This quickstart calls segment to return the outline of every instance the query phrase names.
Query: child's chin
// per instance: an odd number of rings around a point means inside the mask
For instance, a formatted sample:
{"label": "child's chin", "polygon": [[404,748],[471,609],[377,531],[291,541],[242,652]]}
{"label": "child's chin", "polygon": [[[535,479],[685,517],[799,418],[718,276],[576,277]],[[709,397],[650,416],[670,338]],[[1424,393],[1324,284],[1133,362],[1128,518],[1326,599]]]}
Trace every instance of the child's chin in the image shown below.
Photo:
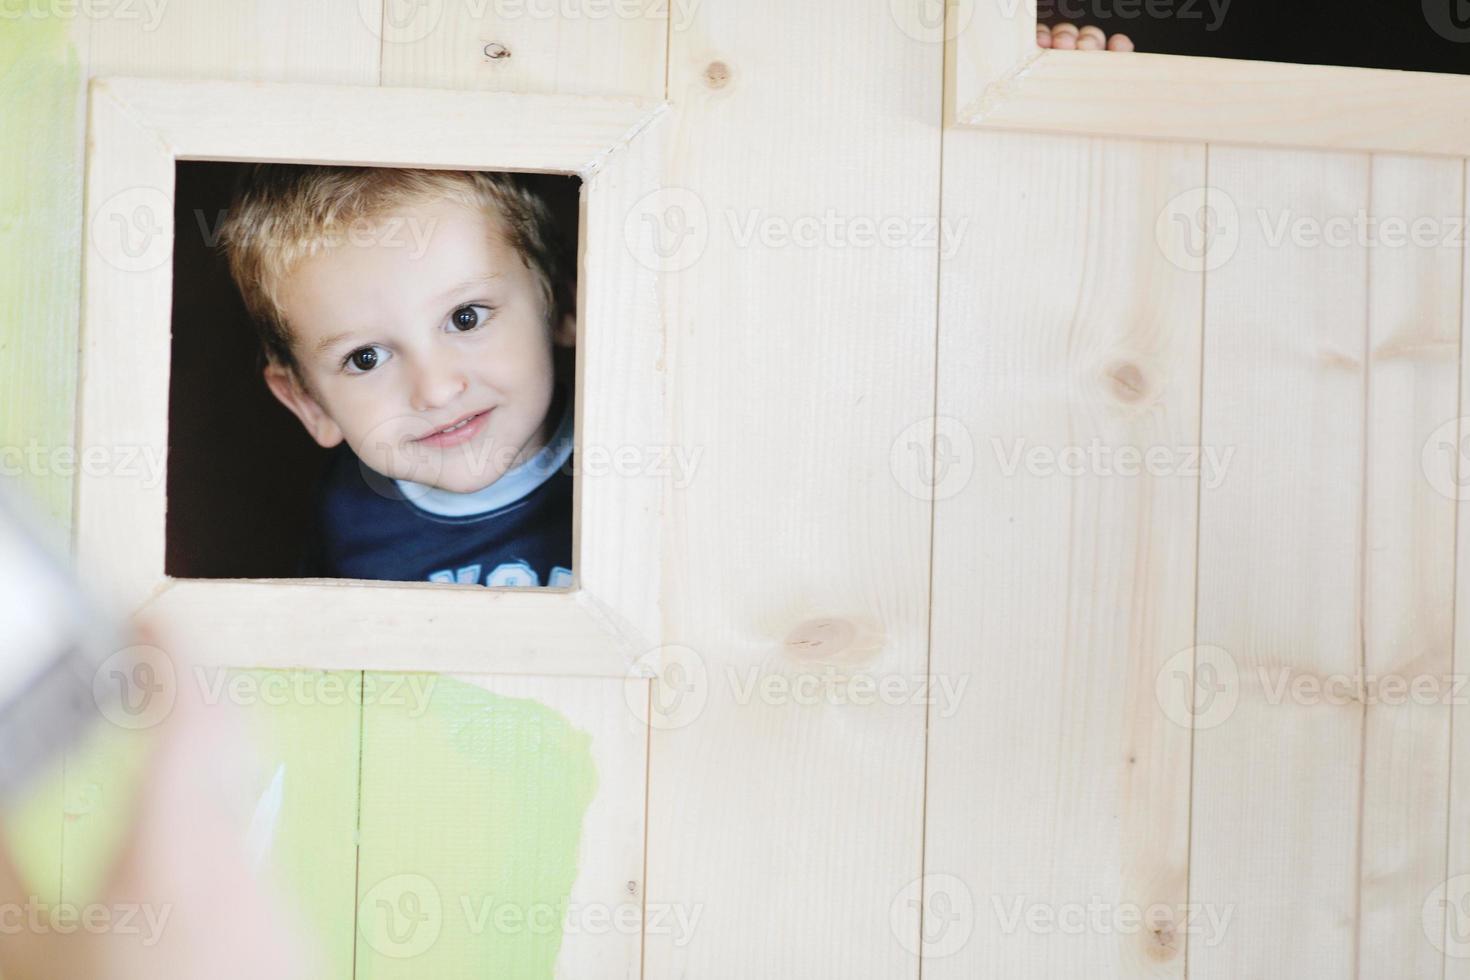
{"label": "child's chin", "polygon": [[478,492],[493,484],[502,474],[498,473],[490,474],[453,474],[446,472],[427,484],[441,490],[454,493],[467,494]]}

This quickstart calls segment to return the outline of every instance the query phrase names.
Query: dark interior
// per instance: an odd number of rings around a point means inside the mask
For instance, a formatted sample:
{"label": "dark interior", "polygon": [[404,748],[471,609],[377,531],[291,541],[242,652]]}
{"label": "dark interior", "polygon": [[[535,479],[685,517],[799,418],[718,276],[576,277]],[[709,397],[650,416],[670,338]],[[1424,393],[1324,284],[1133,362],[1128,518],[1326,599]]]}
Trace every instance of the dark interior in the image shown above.
{"label": "dark interior", "polygon": [[1470,3],[1465,0],[1352,0],[1335,4],[1324,0],[1212,0],[1171,0],[1038,0],[1038,19],[1044,23],[1094,24],[1109,33],[1127,33],[1140,52],[1451,73],[1470,73]]}
{"label": "dark interior", "polygon": [[[313,491],[328,455],[307,434],[297,419],[270,394],[261,375],[257,339],[213,235],[225,210],[240,163],[181,161],[177,163],[167,484],[166,575],[182,578],[286,578],[294,574],[299,547],[310,518]],[[568,242],[577,242],[579,179],[571,175],[529,176],[555,208]]]}

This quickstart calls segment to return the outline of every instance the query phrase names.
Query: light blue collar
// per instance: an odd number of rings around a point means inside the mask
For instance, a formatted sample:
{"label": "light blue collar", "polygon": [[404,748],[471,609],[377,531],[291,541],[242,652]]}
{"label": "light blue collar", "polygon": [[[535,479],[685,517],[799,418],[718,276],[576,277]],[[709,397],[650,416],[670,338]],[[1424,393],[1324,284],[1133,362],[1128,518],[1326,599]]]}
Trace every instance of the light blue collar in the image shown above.
{"label": "light blue collar", "polygon": [[446,517],[464,517],[498,510],[525,497],[546,481],[563,466],[573,452],[573,401],[567,397],[559,424],[549,443],[529,459],[508,471],[488,486],[471,493],[460,493],[409,481],[394,479],[395,484],[404,497],[416,506],[435,515]]}

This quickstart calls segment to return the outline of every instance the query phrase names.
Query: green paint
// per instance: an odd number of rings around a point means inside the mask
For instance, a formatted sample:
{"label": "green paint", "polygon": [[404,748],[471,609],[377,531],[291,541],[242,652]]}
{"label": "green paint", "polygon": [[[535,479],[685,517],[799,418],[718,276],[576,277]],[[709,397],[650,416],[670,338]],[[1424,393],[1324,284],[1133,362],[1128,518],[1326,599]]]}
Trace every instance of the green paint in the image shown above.
{"label": "green paint", "polygon": [[[0,29],[0,293],[0,447],[25,447],[31,437],[45,445],[70,445],[72,436],[80,278],[81,160],[79,103],[82,71],[67,32],[74,21],[28,14],[6,19]],[[33,791],[3,816],[8,847],[41,899],[58,900],[61,874],[63,774],[60,757],[52,771],[39,778]],[[28,472],[21,478],[43,515],[49,516],[64,533],[69,525],[71,479],[48,471]]]}
{"label": "green paint", "polygon": [[[76,19],[25,14],[4,20],[0,33],[0,167],[0,447],[41,447],[49,451],[72,445],[76,378],[82,230],[81,67],[68,34]],[[69,522],[72,476],[54,456],[42,456],[39,465],[26,464],[22,481],[36,498],[38,508],[65,529]]]}
{"label": "green paint", "polygon": [[[551,978],[562,939],[562,915],[575,880],[583,818],[597,788],[590,737],[544,704],[496,695],[479,687],[437,676],[427,704],[390,703],[383,685],[383,703],[368,703],[364,715],[357,977],[361,980],[437,977]],[[384,685],[403,675],[367,675]]]}
{"label": "green paint", "polygon": [[262,817],[269,806],[259,806],[278,772],[281,776],[280,808],[263,844],[262,876],[282,895],[286,921],[311,948],[315,961],[312,977],[318,980],[352,980],[357,847],[360,699],[356,694],[360,672],[293,672],[239,671],[230,673],[245,719],[245,734],[253,755],[243,801]]}

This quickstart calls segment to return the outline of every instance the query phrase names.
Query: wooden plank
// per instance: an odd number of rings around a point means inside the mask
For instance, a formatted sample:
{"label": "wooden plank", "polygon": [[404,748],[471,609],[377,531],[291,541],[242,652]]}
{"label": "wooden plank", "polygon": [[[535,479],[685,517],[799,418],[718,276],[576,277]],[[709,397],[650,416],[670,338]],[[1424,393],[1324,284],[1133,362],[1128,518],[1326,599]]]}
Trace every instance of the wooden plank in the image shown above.
{"label": "wooden plank", "polygon": [[[1449,815],[1448,854],[1444,880],[1424,899],[1426,939],[1443,952],[1443,980],[1470,980],[1470,836],[1461,831],[1470,821],[1470,713],[1464,695],[1453,699]],[[1470,421],[1464,414],[1470,402],[1470,361],[1464,339],[1470,328],[1470,249],[1462,248],[1459,378],[1459,417],[1452,431],[1453,452],[1445,453],[1443,443],[1434,446],[1433,460],[1445,469],[1437,469],[1438,486],[1450,491],[1457,506],[1453,677],[1456,681],[1470,675],[1470,504],[1470,490],[1466,490],[1470,467],[1465,448],[1470,437]],[[1470,212],[1470,171],[1461,190],[1462,216]],[[1447,476],[1453,479],[1448,486],[1444,481]],[[1436,935],[1437,919],[1442,925]]]}
{"label": "wooden plank", "polygon": [[638,976],[643,869],[646,736],[643,724],[629,706],[623,680],[368,674],[379,681],[421,679],[430,696],[414,704],[373,703],[365,716],[357,975],[360,980],[433,976],[630,977]]}
{"label": "wooden plank", "polygon": [[623,95],[663,98],[667,39],[671,30],[683,30],[700,0],[589,0],[570,3],[559,0],[468,0],[410,5],[399,0],[386,0],[383,12],[382,85],[423,86],[468,90],[575,95]]}
{"label": "wooden plank", "polygon": [[[1199,147],[948,130],[945,136],[945,217],[982,230],[942,265],[938,416],[957,468],[974,466],[971,479],[941,482],[935,520],[932,675],[971,680],[967,695],[950,715],[931,710],[925,872],[942,885],[927,910],[925,977],[1183,977],[1186,931],[1190,741],[1189,717],[1157,684],[1193,643],[1196,493],[1229,459],[1197,464],[1202,278],[1166,216],[1190,205],[1204,179],[1204,149]],[[938,895],[971,917],[946,923]]]}
{"label": "wooden plank", "polygon": [[896,21],[910,34],[931,44],[946,39],[951,48],[946,63],[947,122],[971,123],[982,110],[1010,95],[1006,82],[1043,53],[1036,43],[1037,6],[1034,0],[960,0],[948,4],[942,36],[932,22],[934,5],[918,2],[892,4]]}
{"label": "wooden plank", "polygon": [[1213,225],[1206,286],[1202,439],[1205,445],[1236,448],[1224,482],[1201,492],[1196,695],[1210,721],[1198,725],[1194,747],[1190,901],[1232,916],[1223,941],[1189,945],[1189,976],[1195,980],[1267,975],[1343,978],[1354,976],[1363,705],[1310,696],[1309,685],[1324,677],[1354,681],[1360,672],[1364,450],[1364,362],[1367,340],[1366,247],[1351,240],[1336,248],[1291,233],[1297,222],[1308,231],[1350,218],[1368,206],[1368,157],[1211,148],[1208,189]]}
{"label": "wooden plank", "polygon": [[[1372,161],[1371,216],[1378,220],[1369,255],[1369,349],[1364,616],[1365,718],[1359,976],[1438,976],[1442,957],[1436,946],[1425,941],[1425,898],[1443,878],[1446,862],[1453,646],[1455,500],[1452,479],[1458,394],[1462,243],[1454,215],[1463,215],[1463,162],[1459,160],[1375,156]],[[1433,479],[1425,478],[1424,447],[1439,453]],[[1443,908],[1429,911],[1442,932]]]}
{"label": "wooden plank", "polygon": [[[984,81],[991,72],[972,72],[969,91],[956,91],[958,123],[992,128],[1250,145],[1450,155],[1470,154],[1470,116],[1463,108],[1470,93],[1470,79],[1462,75],[1138,53],[1034,49],[1034,31],[1029,37],[1030,53],[1014,55],[1016,68],[998,81]],[[987,55],[984,64],[1003,65],[1000,55]]]}
{"label": "wooden plank", "polygon": [[168,0],[143,0],[128,4],[94,5],[99,14],[90,18],[91,76],[141,75],[159,78],[222,79],[313,82],[370,85],[378,79],[382,0],[316,0],[308,5],[288,0],[255,0],[247,5],[227,0],[191,0],[187,3],[173,3]]}
{"label": "wooden plank", "polygon": [[[917,44],[895,27],[887,5],[704,0],[690,28],[672,35],[670,99],[675,108],[664,204],[651,214],[662,245],[675,447],[709,450],[696,480],[673,496],[666,552],[665,636],[689,649],[659,703],[676,713],[656,712],[650,775],[649,900],[662,905],[693,902],[705,910],[691,942],[647,935],[645,976],[913,977],[919,961],[890,928],[890,910],[920,869],[930,503],[910,494],[891,473],[890,448],[902,429],[933,414],[935,298],[942,77],[940,45]],[[906,452],[896,465],[905,481],[918,478],[926,462]]]}
{"label": "wooden plank", "polygon": [[[605,97],[509,96],[498,93],[455,93],[426,89],[369,89],[361,86],[215,82],[196,82],[186,85],[143,78],[111,77],[94,82],[93,87],[113,96],[179,158],[212,160],[278,160],[291,162],[517,170],[531,172],[580,173],[596,169],[612,149],[627,142],[653,119],[659,105],[649,100]],[[443,139],[445,131],[459,134],[452,140]],[[393,127],[381,126],[383,119],[393,119]]]}
{"label": "wooden plank", "polygon": [[362,672],[272,671],[234,671],[196,666],[190,669],[207,696],[238,704],[244,717],[244,731],[253,751],[252,766],[241,792],[254,804],[247,846],[249,859],[267,884],[284,897],[286,920],[308,946],[320,977],[352,978],[356,941],[355,928],[360,722],[363,705],[398,699],[411,707],[419,693],[407,685],[365,685]]}
{"label": "wooden plank", "polygon": [[[351,703],[328,706],[291,700],[279,706],[257,704],[245,710],[265,778],[238,788],[260,799],[283,771],[280,804],[271,845],[261,862],[266,876],[284,885],[298,927],[318,941],[322,958],[319,976],[346,979],[352,976],[355,871],[356,761],[361,708]],[[158,78],[222,78],[270,81],[370,83],[377,79],[379,42],[357,11],[376,7],[376,0],[335,0],[306,7],[276,0],[248,5],[208,1],[179,5],[131,6],[140,15],[77,21],[92,48],[87,77],[128,72]],[[140,755],[146,748],[146,735],[103,729],[97,741],[69,758],[65,799],[65,897],[77,902],[94,892],[129,818]],[[293,693],[325,675],[293,672],[248,674],[263,685],[280,684]],[[88,231],[80,225],[69,246],[79,256]],[[48,411],[61,415],[56,406],[71,404],[71,396],[47,398]],[[75,363],[52,359],[56,365],[72,364],[67,385],[75,385]],[[66,332],[68,351],[76,346],[76,333]]]}
{"label": "wooden plank", "polygon": [[[0,162],[0,480],[26,497],[59,550],[69,540],[76,460],[73,451],[75,385],[85,122],[86,29],[78,23],[33,9],[7,19],[0,36],[0,131],[9,135]],[[26,797],[7,808],[2,818],[7,845],[38,898],[48,903],[60,900],[65,789],[64,756],[59,751],[52,766],[38,777]]]}
{"label": "wooden plank", "polygon": [[[622,684],[608,681],[461,678],[480,687],[458,693],[456,711],[508,713],[513,720],[472,750],[473,760],[524,777],[521,792],[540,807],[518,816],[489,792],[492,771],[443,772],[443,784],[424,783],[419,803],[404,798],[405,758],[415,764],[440,747],[439,732],[405,724],[401,715],[377,705],[365,707],[363,902],[375,906],[378,870],[421,888],[425,878],[443,896],[446,931],[423,956],[400,959],[380,951],[374,908],[365,906],[359,968],[362,977],[486,972],[498,966],[507,976],[638,976],[642,952],[639,931],[587,931],[586,914],[623,918],[643,905],[643,825],[646,730],[627,706]],[[505,149],[503,167],[529,169],[522,136],[555,114],[556,94],[663,98],[667,24],[656,18],[584,19],[585,7],[556,6],[529,4],[430,4],[417,7],[412,18],[386,19],[406,11],[390,2],[385,8],[382,84],[537,94],[495,103],[526,108],[526,118],[492,132]],[[578,386],[579,455],[629,444],[666,445],[662,388],[656,383],[617,395],[649,355],[662,366],[662,331],[647,328],[623,336],[624,325],[651,321],[628,313],[656,305],[652,268],[628,262],[639,257],[619,245],[626,217],[657,183],[663,148],[647,131],[628,142],[625,129],[587,156],[600,167],[583,188],[579,293]],[[607,603],[594,603],[603,635],[584,635],[560,646],[586,664],[581,673],[625,672],[643,648],[625,650],[614,637],[656,637],[661,633],[659,575],[627,573],[648,564],[635,556],[660,553],[661,484],[586,471],[576,500],[578,553],[618,553],[616,563],[579,562],[579,581]],[[540,725],[556,726],[556,711],[592,735],[598,791],[586,809],[565,778],[576,767],[564,758],[563,772],[536,772],[538,752],[526,741]],[[497,933],[483,922],[490,897],[521,908],[568,886],[565,904],[578,910],[542,934]],[[534,596],[502,597],[500,615],[514,602],[565,632],[569,617],[550,619]],[[567,847],[577,848],[573,821],[580,821],[581,846],[574,881],[558,882]],[[547,658],[538,649],[514,666],[502,656],[496,668],[548,673]],[[538,869],[515,863],[503,848],[515,844],[551,860]],[[448,813],[470,819],[473,832],[437,831]],[[587,492],[615,479],[631,496]],[[594,119],[577,132],[604,138]],[[493,846],[465,847],[483,833]],[[437,644],[435,656],[466,648]],[[620,144],[609,166],[601,154]]]}
{"label": "wooden plank", "polygon": [[435,583],[362,583],[339,580],[175,580],[142,610],[142,619],[161,617],[193,641],[197,661],[214,665],[332,669],[436,670],[621,677],[644,651],[642,638],[632,633],[595,598],[579,591],[452,586]]}

